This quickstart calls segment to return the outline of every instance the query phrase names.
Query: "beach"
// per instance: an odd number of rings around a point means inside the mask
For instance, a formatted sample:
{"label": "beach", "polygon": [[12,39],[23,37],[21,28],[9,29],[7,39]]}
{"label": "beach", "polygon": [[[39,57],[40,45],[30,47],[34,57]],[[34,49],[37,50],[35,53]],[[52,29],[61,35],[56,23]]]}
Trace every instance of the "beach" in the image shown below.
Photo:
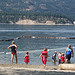
{"label": "beach", "polygon": [[67,75],[65,74],[70,75],[75,75],[75,71],[69,70],[59,70],[58,66],[46,66],[46,69],[43,69],[42,65],[33,65],[19,64],[0,64],[0,75],[61,75],[59,74],[63,75]]}
{"label": "beach", "polygon": [[[17,46],[18,46],[17,52],[18,60],[18,64],[15,64],[15,57],[13,61],[14,64],[10,64],[11,60],[11,53],[7,48],[11,43],[11,41],[0,41],[0,69],[0,75],[22,75],[20,74],[25,75],[62,75],[66,74],[69,75],[73,75],[73,74],[75,75],[75,71],[69,70],[59,70],[58,67],[58,63],[57,61],[55,66],[52,62],[52,56],[54,53],[54,51],[57,51],[57,54],[60,50],[61,53],[64,53],[66,49],[68,44],[71,44],[74,50],[75,50],[75,39],[58,39],[52,38],[54,39],[48,38],[37,38],[31,37],[33,38],[28,38],[14,39],[14,42],[15,40]],[[48,37],[74,37],[75,35],[75,26],[72,25],[68,26],[50,26],[46,25],[42,26],[43,25],[39,26],[39,25],[28,26],[22,25],[24,26],[18,25],[11,25],[5,24],[7,25],[0,25],[0,37],[1,35],[0,39],[4,40],[9,39],[15,38],[21,36],[31,36]],[[48,50],[48,54],[50,57],[48,59],[47,65],[46,69],[43,69],[42,64],[41,58],[39,61],[39,56],[43,50],[43,49],[45,46]],[[28,51],[29,52],[30,60],[28,64],[29,65],[25,65],[24,59],[25,53]],[[74,64],[75,64],[75,59],[73,58],[75,57],[71,58],[71,63]],[[75,51],[74,52],[75,54]]]}
{"label": "beach", "polygon": [[47,68],[43,69],[42,65],[32,65],[20,64],[0,64],[0,69],[7,69],[5,70],[10,69],[24,69],[34,71],[35,70],[39,71],[42,70],[40,71],[47,70],[57,70],[58,68],[58,66],[47,66],[45,67]]}

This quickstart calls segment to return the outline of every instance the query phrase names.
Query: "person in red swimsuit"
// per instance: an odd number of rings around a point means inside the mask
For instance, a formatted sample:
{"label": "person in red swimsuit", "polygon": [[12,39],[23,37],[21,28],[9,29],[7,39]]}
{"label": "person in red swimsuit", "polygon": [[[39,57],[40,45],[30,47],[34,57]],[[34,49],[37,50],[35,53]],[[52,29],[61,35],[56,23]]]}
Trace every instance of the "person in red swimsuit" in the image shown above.
{"label": "person in red swimsuit", "polygon": [[48,55],[47,48],[44,48],[44,51],[42,51],[40,57],[39,55],[39,60],[41,56],[42,58],[43,68],[45,68],[46,67],[47,57],[50,57]]}
{"label": "person in red swimsuit", "polygon": [[13,58],[15,54],[16,62],[17,65],[17,54],[16,49],[17,51],[17,46],[15,45],[15,41],[12,41],[12,46],[11,44],[8,48],[11,52],[11,62],[13,65]]}
{"label": "person in red swimsuit", "polygon": [[24,59],[24,61],[27,65],[29,62],[29,53],[27,51]]}
{"label": "person in red swimsuit", "polygon": [[64,53],[62,53],[61,60],[61,62],[62,64],[66,62],[65,61]]}

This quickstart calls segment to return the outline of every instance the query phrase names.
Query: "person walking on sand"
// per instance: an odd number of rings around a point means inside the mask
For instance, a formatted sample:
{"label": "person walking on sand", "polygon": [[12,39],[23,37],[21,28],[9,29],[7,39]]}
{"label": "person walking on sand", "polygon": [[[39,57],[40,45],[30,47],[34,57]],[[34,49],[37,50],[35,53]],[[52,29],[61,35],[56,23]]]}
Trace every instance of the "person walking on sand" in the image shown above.
{"label": "person walking on sand", "polygon": [[17,54],[16,49],[17,51],[17,46],[15,45],[15,41],[12,41],[12,46],[11,44],[8,48],[11,52],[11,62],[13,65],[13,58],[15,54],[16,62],[17,65]]}
{"label": "person walking on sand", "polygon": [[24,59],[24,61],[27,65],[29,62],[29,53],[27,51]]}
{"label": "person walking on sand", "polygon": [[71,55],[73,58],[73,47],[72,49],[70,44],[69,43],[68,47],[65,52],[66,59],[67,60],[65,61],[70,63]]}
{"label": "person walking on sand", "polygon": [[61,62],[61,52],[58,52],[58,61],[60,65]]}
{"label": "person walking on sand", "polygon": [[45,68],[46,67],[47,57],[50,57],[48,55],[47,48],[44,48],[44,51],[42,51],[39,57],[39,60],[41,56],[42,58],[43,68]]}

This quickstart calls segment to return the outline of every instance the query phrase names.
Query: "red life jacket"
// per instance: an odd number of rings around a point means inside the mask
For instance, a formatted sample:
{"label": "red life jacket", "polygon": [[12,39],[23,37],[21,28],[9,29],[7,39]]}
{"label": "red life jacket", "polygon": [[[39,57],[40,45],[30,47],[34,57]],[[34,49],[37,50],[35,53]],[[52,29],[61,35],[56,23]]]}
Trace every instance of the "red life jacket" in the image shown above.
{"label": "red life jacket", "polygon": [[42,54],[42,59],[43,61],[47,61],[47,51],[43,51],[41,52]]}
{"label": "red life jacket", "polygon": [[47,55],[47,51],[42,51],[42,53],[41,51],[42,55]]}

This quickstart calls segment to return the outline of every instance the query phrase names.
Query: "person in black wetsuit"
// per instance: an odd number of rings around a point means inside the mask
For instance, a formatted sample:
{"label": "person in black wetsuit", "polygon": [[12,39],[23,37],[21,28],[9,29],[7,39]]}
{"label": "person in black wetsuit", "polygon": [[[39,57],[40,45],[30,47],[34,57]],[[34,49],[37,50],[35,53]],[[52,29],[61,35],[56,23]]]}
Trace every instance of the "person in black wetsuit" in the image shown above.
{"label": "person in black wetsuit", "polygon": [[17,54],[16,49],[17,51],[17,46],[15,45],[15,41],[12,41],[12,46],[11,44],[8,48],[11,52],[11,63],[13,63],[13,58],[15,54],[16,62],[17,65]]}

